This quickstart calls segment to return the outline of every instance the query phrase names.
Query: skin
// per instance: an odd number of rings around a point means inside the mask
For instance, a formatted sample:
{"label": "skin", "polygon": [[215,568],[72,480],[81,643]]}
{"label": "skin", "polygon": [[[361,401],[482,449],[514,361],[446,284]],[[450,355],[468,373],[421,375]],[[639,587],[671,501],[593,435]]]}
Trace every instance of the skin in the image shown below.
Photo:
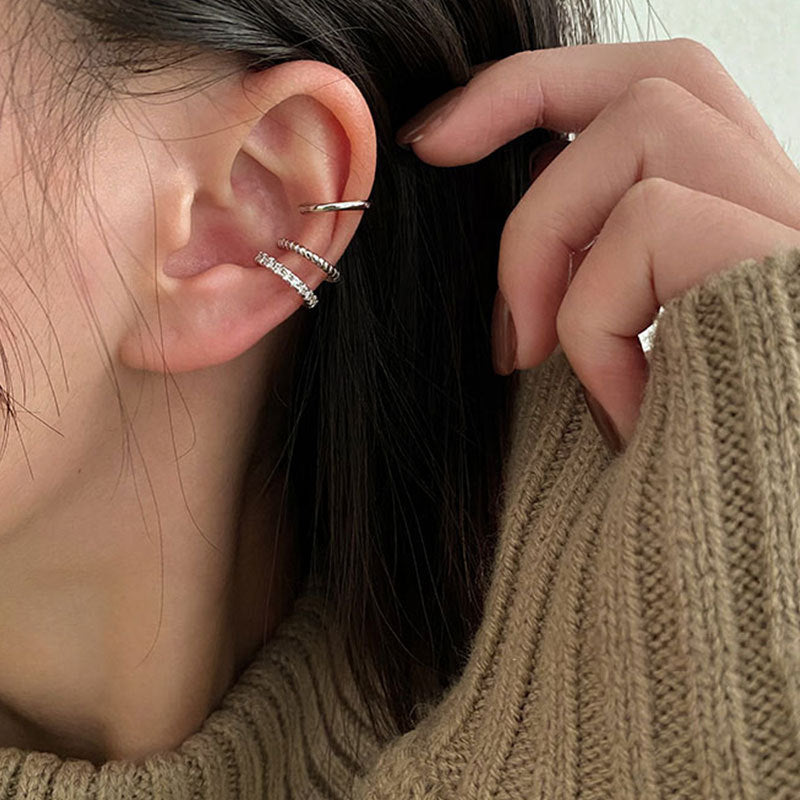
{"label": "skin", "polygon": [[[336,263],[358,227],[362,212],[299,215],[298,203],[369,197],[376,164],[375,132],[367,105],[349,77],[325,64],[300,60],[245,77],[218,56],[128,82],[130,90],[162,90],[208,69],[221,78],[203,91],[187,91],[153,100],[121,98],[109,103],[91,140],[74,151],[57,118],[41,113],[69,95],[60,95],[44,106],[42,85],[58,91],[44,35],[20,37],[22,19],[5,0],[0,0],[0,81],[5,99],[0,120],[0,340],[9,362],[0,384],[17,401],[0,467],[0,743],[102,762],[114,758],[136,761],[179,744],[199,727],[285,613],[294,595],[291,510],[280,516],[281,475],[261,500],[244,483],[251,431],[265,396],[269,401],[268,463],[274,463],[286,436],[286,417],[274,393],[286,398],[290,379],[292,345],[309,311],[293,287],[252,261],[259,249],[271,252],[315,289],[325,274],[300,256],[276,249],[276,239],[286,235]],[[47,154],[56,142],[62,146],[50,162]],[[35,178],[46,173],[46,195]]]}
{"label": "skin", "polygon": [[800,173],[742,91],[706,46],[687,38],[655,42],[589,45],[524,52],[476,67],[467,88],[451,91],[456,102],[422,131],[414,119],[398,132],[398,142],[409,143],[418,157],[432,166],[455,166],[475,162],[533,127],[580,133],[545,166],[508,218],[500,243],[498,282],[514,323],[516,351],[504,358],[501,336],[507,318],[499,298],[495,306],[494,330],[499,374],[536,367],[560,345],[581,382],[607,412],[624,448],[634,435],[649,369],[638,336],[651,325],[661,305],[696,285],[748,258],[758,259],[800,246]]}

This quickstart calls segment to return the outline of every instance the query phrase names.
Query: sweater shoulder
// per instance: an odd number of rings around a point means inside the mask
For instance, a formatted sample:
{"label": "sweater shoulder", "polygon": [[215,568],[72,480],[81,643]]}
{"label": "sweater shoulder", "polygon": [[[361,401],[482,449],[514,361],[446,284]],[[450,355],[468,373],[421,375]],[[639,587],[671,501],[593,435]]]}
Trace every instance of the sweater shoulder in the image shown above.
{"label": "sweater shoulder", "polygon": [[665,304],[652,337],[647,384],[635,433],[622,455],[611,455],[597,432],[565,353],[556,350],[543,365],[519,375],[504,481],[504,501],[494,570],[481,624],[464,673],[415,730],[386,747],[367,777],[364,798],[588,797],[621,800],[655,796],[785,798],[800,796],[800,561],[798,483],[800,456],[800,249],[741,262]]}

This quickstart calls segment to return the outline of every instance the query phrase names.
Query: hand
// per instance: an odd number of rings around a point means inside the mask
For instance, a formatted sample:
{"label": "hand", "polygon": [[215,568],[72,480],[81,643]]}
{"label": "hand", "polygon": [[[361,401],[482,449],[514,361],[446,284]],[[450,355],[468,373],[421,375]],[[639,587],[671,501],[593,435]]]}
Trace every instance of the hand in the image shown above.
{"label": "hand", "polygon": [[540,173],[507,219],[501,239],[493,328],[502,328],[504,296],[511,314],[505,356],[496,341],[496,370],[502,374],[539,365],[560,344],[580,382],[606,411],[624,447],[634,430],[649,369],[638,335],[652,324],[662,304],[712,275],[751,257],[759,260],[781,249],[800,246],[800,173],[741,90],[709,50],[691,39],[653,42],[585,45],[521,52],[486,65],[467,84],[448,93],[453,102],[437,117],[421,130],[416,125],[424,110],[398,132],[398,143],[411,143],[418,158],[435,166],[454,166],[475,162],[524,132],[537,127],[579,134]]}

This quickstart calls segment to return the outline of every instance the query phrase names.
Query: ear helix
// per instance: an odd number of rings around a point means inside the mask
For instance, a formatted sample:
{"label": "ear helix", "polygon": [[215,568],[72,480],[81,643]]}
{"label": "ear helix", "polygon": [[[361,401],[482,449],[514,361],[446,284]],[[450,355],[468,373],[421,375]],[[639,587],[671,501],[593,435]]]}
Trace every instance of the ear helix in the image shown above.
{"label": "ear helix", "polygon": [[[318,297],[305,282],[300,279],[294,272],[272,256],[262,251],[255,256],[256,263],[269,269],[288,283],[300,294],[308,308],[314,308],[318,302]],[[334,265],[322,257],[297,242],[281,237],[277,243],[279,248],[296,252],[324,271],[328,282],[337,283],[341,281],[341,274]],[[300,213],[308,213],[347,210],[364,210],[370,207],[370,201],[364,200],[356,200],[327,203],[313,204],[303,204],[299,206]]]}

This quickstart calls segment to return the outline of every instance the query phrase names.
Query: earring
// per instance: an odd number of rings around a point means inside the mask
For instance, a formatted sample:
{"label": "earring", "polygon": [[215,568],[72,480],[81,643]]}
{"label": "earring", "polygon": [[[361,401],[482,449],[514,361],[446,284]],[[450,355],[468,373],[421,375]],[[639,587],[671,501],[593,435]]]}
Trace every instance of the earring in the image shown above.
{"label": "earring", "polygon": [[[318,298],[308,285],[287,267],[272,256],[264,252],[259,252],[255,259],[256,263],[269,269],[290,284],[303,298],[307,307],[312,308],[318,304]],[[326,273],[326,280],[336,283],[340,282],[341,274],[335,266],[321,256],[296,242],[283,237],[278,240],[278,246],[283,249],[294,251],[308,260]],[[300,213],[307,213],[331,211],[362,210],[368,209],[371,204],[369,200],[355,200],[314,204],[303,204],[299,206]]]}
{"label": "earring", "polygon": [[324,212],[328,211],[365,210],[370,207],[371,202],[367,200],[355,200],[351,201],[344,201],[314,204],[301,204],[299,207],[300,213]]}
{"label": "earring", "polygon": [[303,298],[308,308],[314,308],[318,302],[318,298],[306,283],[284,265],[268,254],[260,251],[255,258],[256,263],[269,269],[290,284]]}
{"label": "earring", "polygon": [[341,274],[332,264],[322,257],[305,247],[295,242],[282,237],[278,242],[279,247],[286,250],[292,250],[305,258],[317,266],[325,272],[327,281],[335,283],[341,281]]}

